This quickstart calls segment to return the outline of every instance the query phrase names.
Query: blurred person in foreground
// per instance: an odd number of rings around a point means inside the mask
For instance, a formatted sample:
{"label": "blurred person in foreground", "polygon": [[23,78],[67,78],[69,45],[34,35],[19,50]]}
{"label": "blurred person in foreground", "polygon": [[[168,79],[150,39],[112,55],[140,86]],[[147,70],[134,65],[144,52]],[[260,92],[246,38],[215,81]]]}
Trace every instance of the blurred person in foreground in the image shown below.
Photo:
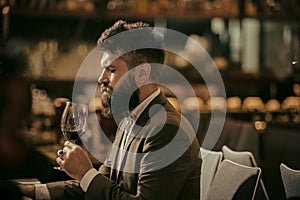
{"label": "blurred person in foreground", "polygon": [[25,56],[17,54],[11,54],[1,49],[0,54],[0,189],[7,192],[1,192],[2,196],[10,199],[9,195],[11,195],[11,199],[17,199],[18,194],[18,189],[11,179],[36,178],[41,182],[47,182],[57,180],[59,180],[55,171],[52,166],[50,159],[43,155],[37,151],[24,131],[24,127],[28,124],[28,119],[30,119],[31,107],[31,94],[29,82],[23,77],[23,73],[27,66],[27,64]]}
{"label": "blurred person in foreground", "polygon": [[[150,42],[158,38],[155,31],[150,29],[142,36],[134,33],[133,29],[144,29],[150,25],[142,22],[130,23],[120,20],[111,27],[104,31],[98,41],[103,51],[100,63],[103,70],[98,80],[101,91],[101,99],[103,107],[102,115],[107,118],[121,118],[112,146],[111,153],[97,171],[93,166],[86,153],[80,146],[69,142],[65,142],[62,156],[59,156],[56,160],[69,176],[76,180],[70,181],[49,183],[44,185],[23,187],[22,190],[24,195],[37,199],[98,199],[105,200],[114,199],[181,200],[200,199],[200,177],[201,161],[199,157],[199,146],[192,126],[170,104],[156,82],[162,65],[156,65],[152,63],[163,64],[165,55],[163,50],[163,42],[160,49],[137,49],[118,56],[118,53],[131,44],[130,40],[124,39],[116,44],[110,38],[122,32],[132,31],[132,39],[144,38]],[[129,101],[125,101],[128,94],[132,94]]]}
{"label": "blurred person in foreground", "polygon": [[24,78],[23,74],[27,66],[27,62],[26,57],[22,54],[13,54],[1,49],[0,54],[0,116],[0,179],[38,178],[42,182],[47,182],[57,180],[57,175],[55,170],[53,170],[52,164],[49,158],[38,152],[28,136],[25,132],[27,124],[29,126],[29,122],[31,111],[31,91],[29,81]]}

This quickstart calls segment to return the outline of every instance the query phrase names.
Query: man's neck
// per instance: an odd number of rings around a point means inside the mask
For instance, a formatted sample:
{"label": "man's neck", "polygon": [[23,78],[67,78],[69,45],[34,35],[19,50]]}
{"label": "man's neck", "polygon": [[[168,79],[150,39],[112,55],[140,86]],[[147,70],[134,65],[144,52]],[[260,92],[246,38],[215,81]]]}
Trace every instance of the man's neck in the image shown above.
{"label": "man's neck", "polygon": [[159,88],[158,87],[156,84],[148,84],[141,86],[139,89],[139,101],[140,103],[146,99],[148,97],[155,91]]}

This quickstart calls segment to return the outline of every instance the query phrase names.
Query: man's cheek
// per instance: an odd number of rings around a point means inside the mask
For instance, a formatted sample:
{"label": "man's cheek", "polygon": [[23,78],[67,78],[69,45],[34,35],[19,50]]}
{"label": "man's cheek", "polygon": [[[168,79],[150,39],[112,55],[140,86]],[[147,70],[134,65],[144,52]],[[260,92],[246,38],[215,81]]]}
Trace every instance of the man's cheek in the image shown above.
{"label": "man's cheek", "polygon": [[124,75],[126,76],[122,76],[122,77],[116,85],[115,90],[116,94],[121,93],[119,94],[123,94],[125,93],[129,95],[130,97],[132,93],[137,89],[136,86],[135,82],[133,81],[133,77],[130,75]]}

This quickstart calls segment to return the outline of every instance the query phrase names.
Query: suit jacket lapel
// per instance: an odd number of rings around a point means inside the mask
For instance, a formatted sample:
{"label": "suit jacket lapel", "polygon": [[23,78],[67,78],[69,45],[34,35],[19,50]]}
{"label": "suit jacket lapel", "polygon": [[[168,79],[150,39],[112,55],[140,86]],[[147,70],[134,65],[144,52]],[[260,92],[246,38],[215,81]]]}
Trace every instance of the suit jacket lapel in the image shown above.
{"label": "suit jacket lapel", "polygon": [[[130,149],[131,144],[136,137],[139,137],[139,133],[148,122],[150,118],[149,114],[149,110],[153,105],[157,104],[163,106],[165,106],[166,102],[166,98],[161,92],[146,108],[139,117],[135,123],[133,127],[127,142],[125,143],[124,150],[125,151],[122,155],[121,162],[121,169],[125,168],[124,167],[124,163],[123,160],[125,156],[127,156],[128,153]],[[122,128],[119,128],[118,131],[117,135],[116,140],[117,143],[119,148],[120,148],[123,136],[126,137]],[[117,178],[118,182],[122,172],[122,170],[118,170],[120,171],[117,171]],[[152,111],[153,113],[157,112],[160,107],[156,108],[158,109]],[[120,155],[119,155],[115,157],[117,163],[118,162],[117,158],[118,159]],[[124,126],[124,122],[119,125]],[[134,153],[139,153],[137,152],[131,152]],[[131,164],[135,164],[137,163],[133,163]]]}
{"label": "suit jacket lapel", "polygon": [[[124,129],[120,126],[122,126],[124,125],[123,121],[119,123],[121,124],[120,125],[117,130],[116,136],[112,146],[112,151],[110,159],[111,159],[111,165],[110,176],[113,180],[117,180],[118,174],[119,173],[117,169],[119,160],[120,153],[120,149],[123,136],[124,135],[122,130]],[[113,173],[115,172],[116,174]]]}
{"label": "suit jacket lapel", "polygon": [[[150,118],[149,114],[149,110],[154,104],[164,105],[166,100],[165,96],[161,93],[154,99],[153,100],[146,108],[139,117],[135,123],[133,127],[128,140],[126,144],[125,143],[125,147],[126,153],[129,149],[130,145],[134,139],[134,138],[138,137],[140,132],[147,123]],[[157,112],[157,110],[152,111],[155,112]]]}

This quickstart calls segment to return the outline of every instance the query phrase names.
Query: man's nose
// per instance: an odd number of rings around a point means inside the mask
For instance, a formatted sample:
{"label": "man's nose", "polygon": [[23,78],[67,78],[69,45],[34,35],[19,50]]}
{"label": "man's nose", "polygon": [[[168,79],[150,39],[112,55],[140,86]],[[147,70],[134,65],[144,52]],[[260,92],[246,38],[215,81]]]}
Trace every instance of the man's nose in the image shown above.
{"label": "man's nose", "polygon": [[104,69],[98,79],[98,83],[101,84],[106,84],[104,85],[108,84],[109,80],[108,74],[107,74],[105,69]]}

